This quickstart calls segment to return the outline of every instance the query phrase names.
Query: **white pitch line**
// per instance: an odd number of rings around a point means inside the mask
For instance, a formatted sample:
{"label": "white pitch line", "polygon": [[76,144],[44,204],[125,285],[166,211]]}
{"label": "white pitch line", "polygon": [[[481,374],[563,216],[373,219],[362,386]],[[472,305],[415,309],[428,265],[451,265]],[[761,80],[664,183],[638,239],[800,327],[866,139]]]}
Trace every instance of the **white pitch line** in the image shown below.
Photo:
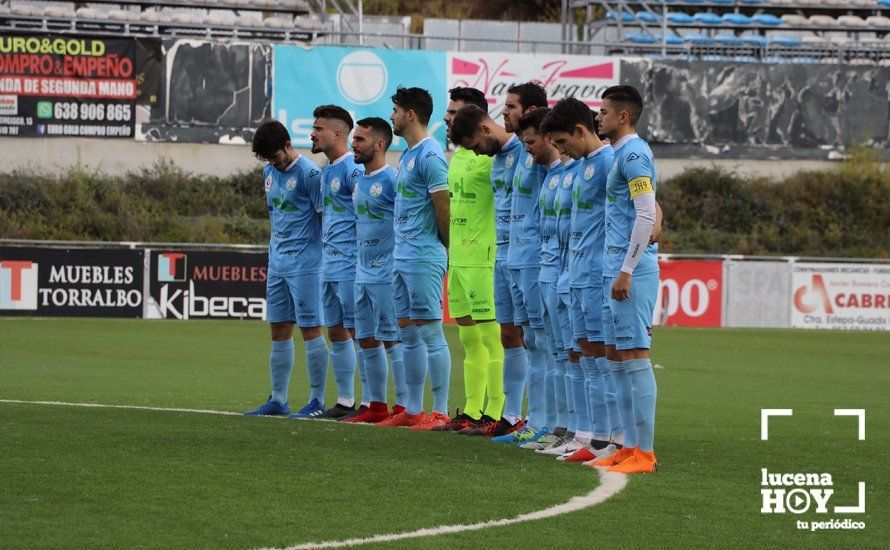
{"label": "white pitch line", "polygon": [[549,518],[581,510],[601,503],[624,489],[627,484],[627,478],[624,474],[607,472],[598,469],[602,483],[595,489],[586,495],[575,497],[564,503],[540,510],[520,515],[515,517],[470,524],[445,525],[406,532],[369,536],[371,537],[307,543],[288,547],[284,550],[303,550],[355,546],[373,543],[383,543],[409,539],[438,536],[512,525],[524,522]]}
{"label": "white pitch line", "polygon": [[53,401],[32,401],[20,400],[0,399],[0,403],[40,405],[63,406],[87,408],[101,408],[122,409],[141,410],[171,412],[179,412],[203,414],[209,414],[233,416],[241,416],[241,413],[226,411],[197,409],[175,408],[168,408],[144,406],[126,405],[101,404],[97,403],[76,403]]}
{"label": "white pitch line", "polygon": [[[513,517],[471,524],[444,525],[407,532],[377,535],[369,537],[307,543],[289,547],[284,550],[304,550],[320,548],[334,548],[395,541],[444,535],[512,525],[524,522],[549,518],[581,510],[601,503],[624,489],[627,484],[627,478],[624,474],[606,472],[597,468],[602,483],[592,491],[582,496],[573,497],[569,501],[540,510]],[[234,416],[241,416],[241,413],[215,410],[104,404],[96,403],[75,403],[56,401],[37,401],[0,399],[0,403],[36,405],[64,406],[86,408],[101,408],[177,412]]]}

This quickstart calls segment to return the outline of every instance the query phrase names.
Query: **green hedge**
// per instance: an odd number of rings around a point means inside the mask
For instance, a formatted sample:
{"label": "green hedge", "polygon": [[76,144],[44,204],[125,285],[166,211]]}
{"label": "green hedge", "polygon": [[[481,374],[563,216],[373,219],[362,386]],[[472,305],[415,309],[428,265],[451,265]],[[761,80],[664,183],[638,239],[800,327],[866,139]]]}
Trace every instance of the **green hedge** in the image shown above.
{"label": "green hedge", "polygon": [[[660,184],[659,197],[666,218],[660,246],[663,252],[870,257],[890,257],[890,172],[877,162],[873,153],[863,149],[833,170],[799,172],[787,180],[747,179],[717,168],[694,168]],[[260,169],[223,178],[190,175],[165,162],[119,177],[78,169],[55,175],[24,173],[0,174],[0,237],[29,239],[233,243],[263,243],[268,241],[269,229]]]}
{"label": "green hedge", "polygon": [[168,163],[160,163],[149,168],[122,176],[107,176],[98,172],[75,169],[66,174],[52,175],[24,173],[0,174],[0,235],[9,238],[76,240],[233,243],[256,243],[269,242],[268,215],[262,185],[261,169],[224,178],[197,176],[185,172]]}
{"label": "green hedge", "polygon": [[715,168],[689,170],[659,185],[659,198],[664,214],[664,233],[661,250],[665,252],[858,257],[890,257],[890,171],[876,160],[876,152],[859,150],[833,170],[802,171],[786,179],[745,179],[727,171]]}

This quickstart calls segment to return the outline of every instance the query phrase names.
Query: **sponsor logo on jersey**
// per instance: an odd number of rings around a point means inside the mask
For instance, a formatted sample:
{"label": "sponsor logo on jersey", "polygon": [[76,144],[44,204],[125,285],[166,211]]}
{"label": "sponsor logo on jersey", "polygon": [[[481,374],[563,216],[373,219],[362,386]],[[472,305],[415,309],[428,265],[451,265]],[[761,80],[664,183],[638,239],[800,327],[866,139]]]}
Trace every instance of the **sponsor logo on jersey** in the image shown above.
{"label": "sponsor logo on jersey", "polygon": [[273,183],[273,179],[271,175],[267,176],[264,182],[264,186],[265,190],[266,193],[270,192]]}

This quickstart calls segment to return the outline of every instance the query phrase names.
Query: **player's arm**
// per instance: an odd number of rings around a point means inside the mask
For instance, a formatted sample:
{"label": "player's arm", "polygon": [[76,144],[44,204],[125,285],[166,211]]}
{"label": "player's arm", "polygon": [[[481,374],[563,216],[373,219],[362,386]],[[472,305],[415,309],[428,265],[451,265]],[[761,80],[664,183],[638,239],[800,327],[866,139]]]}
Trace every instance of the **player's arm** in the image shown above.
{"label": "player's arm", "polygon": [[621,270],[612,287],[611,292],[612,298],[618,301],[622,301],[628,298],[632,274],[636,266],[644,254],[656,223],[656,207],[655,192],[652,182],[653,171],[648,158],[639,155],[636,160],[626,163],[624,173],[628,182],[630,197],[633,200],[636,216],[631,232],[629,246]]}
{"label": "player's arm", "polygon": [[649,240],[649,244],[657,243],[662,227],[663,217],[662,210],[659,203],[656,200],[656,217],[655,226],[653,229],[652,234]]}
{"label": "player's arm", "polygon": [[421,167],[423,177],[427,184],[427,189],[434,207],[439,239],[447,250],[449,246],[450,228],[450,191],[448,183],[448,165],[443,156],[428,154],[423,160]]}
{"label": "player's arm", "polygon": [[448,189],[430,194],[434,207],[439,239],[447,250],[449,246],[450,230],[450,201]]}
{"label": "player's arm", "polygon": [[306,172],[304,172],[305,178],[304,182],[309,196],[309,201],[311,205],[316,211],[319,221],[321,221],[323,208],[323,202],[321,184],[321,175],[319,170],[313,168]]}

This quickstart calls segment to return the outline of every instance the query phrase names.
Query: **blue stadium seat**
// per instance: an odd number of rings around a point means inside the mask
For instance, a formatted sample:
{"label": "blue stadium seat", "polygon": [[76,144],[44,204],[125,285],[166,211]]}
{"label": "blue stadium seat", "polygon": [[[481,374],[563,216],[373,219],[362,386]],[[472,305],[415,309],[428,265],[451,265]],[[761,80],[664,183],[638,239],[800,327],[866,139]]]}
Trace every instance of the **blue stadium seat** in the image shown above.
{"label": "blue stadium seat", "polygon": [[705,1],[703,0],[682,0],[684,4],[685,3],[692,4],[697,4],[702,3]]}
{"label": "blue stadium seat", "polygon": [[677,24],[687,24],[694,23],[693,17],[687,14],[680,12],[670,12],[667,16],[669,22]]}
{"label": "blue stadium seat", "polygon": [[737,56],[733,58],[734,61],[744,63],[757,63],[761,61],[757,58],[752,56]]}
{"label": "blue stadium seat", "polygon": [[712,3],[717,4],[733,4],[735,0],[712,0]]}
{"label": "blue stadium seat", "polygon": [[684,35],[685,42],[690,43],[696,45],[713,45],[716,43],[714,39],[704,34],[700,33],[694,33],[692,34]]}
{"label": "blue stadium seat", "polygon": [[[667,34],[666,37],[665,43],[669,45],[675,45],[684,44],[684,39],[672,34]],[[662,35],[660,34],[656,36],[657,43],[661,44],[662,40]]]}
{"label": "blue stadium seat", "polygon": [[736,13],[728,13],[723,15],[723,22],[730,24],[737,25],[748,25],[752,23],[752,19],[744,14]]}
{"label": "blue stadium seat", "polygon": [[778,35],[771,38],[772,44],[777,45],[789,47],[798,47],[802,45],[801,41],[797,37],[789,35]]}
{"label": "blue stadium seat", "polygon": [[878,5],[890,7],[890,0],[878,0]]}
{"label": "blue stadium seat", "polygon": [[761,35],[746,33],[739,36],[740,39],[747,44],[762,46],[770,44],[771,40]]}
{"label": "blue stadium seat", "polygon": [[757,14],[752,17],[753,22],[757,24],[766,25],[779,25],[783,22],[781,19],[771,14]]}
{"label": "blue stadium seat", "polygon": [[750,4],[760,4],[764,3],[764,0],[740,0],[741,3]]}
{"label": "blue stadium seat", "polygon": [[702,61],[719,62],[725,62],[732,61],[730,57],[719,55],[704,55],[700,57]]}
{"label": "blue stadium seat", "polygon": [[716,14],[708,12],[699,12],[695,13],[693,17],[694,21],[698,22],[702,24],[713,25],[718,25],[723,23],[723,18]]}
{"label": "blue stadium seat", "polygon": [[636,13],[636,20],[648,24],[660,24],[662,20],[662,15],[654,15],[647,11],[641,11]]}
{"label": "blue stadium seat", "polygon": [[774,56],[770,56],[772,57],[767,57],[763,58],[763,62],[766,63],[786,63],[787,61],[784,57]]}
{"label": "blue stadium seat", "polygon": [[[621,17],[621,21],[624,23],[632,23],[635,21],[634,14],[629,12],[622,12]],[[611,12],[607,12],[606,17],[607,20],[615,20],[616,16],[613,12],[609,11]]]}
{"label": "blue stadium seat", "polygon": [[626,34],[626,40],[629,42],[643,44],[652,44],[656,43],[656,39],[652,36],[649,35],[642,32],[632,32]]}
{"label": "blue stadium seat", "polygon": [[738,37],[732,34],[725,33],[723,34],[719,34],[714,37],[714,39],[718,44],[726,46],[741,46],[746,43]]}
{"label": "blue stadium seat", "polygon": [[803,56],[804,57],[794,57],[791,59],[791,63],[800,64],[815,64],[820,63],[819,59],[811,57],[807,57]]}

